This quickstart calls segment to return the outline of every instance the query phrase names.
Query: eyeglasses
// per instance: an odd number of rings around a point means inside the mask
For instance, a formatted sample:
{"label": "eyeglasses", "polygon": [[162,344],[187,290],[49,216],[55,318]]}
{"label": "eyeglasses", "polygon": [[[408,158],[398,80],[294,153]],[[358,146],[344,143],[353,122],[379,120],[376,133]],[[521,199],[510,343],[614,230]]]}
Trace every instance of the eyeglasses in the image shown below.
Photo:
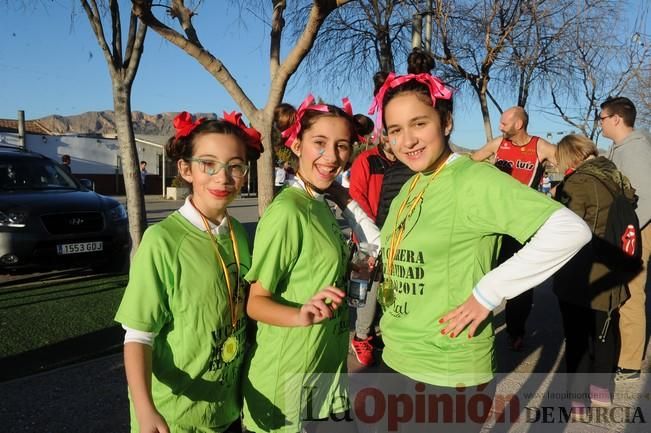
{"label": "eyeglasses", "polygon": [[248,165],[241,163],[223,163],[212,159],[190,158],[184,160],[187,162],[195,162],[199,164],[200,169],[202,172],[211,176],[218,174],[223,167],[228,175],[234,178],[243,178],[248,172]]}
{"label": "eyeglasses", "polygon": [[602,122],[603,122],[605,118],[606,119],[614,116],[616,114],[610,114],[612,115],[600,116],[599,117],[599,121]]}

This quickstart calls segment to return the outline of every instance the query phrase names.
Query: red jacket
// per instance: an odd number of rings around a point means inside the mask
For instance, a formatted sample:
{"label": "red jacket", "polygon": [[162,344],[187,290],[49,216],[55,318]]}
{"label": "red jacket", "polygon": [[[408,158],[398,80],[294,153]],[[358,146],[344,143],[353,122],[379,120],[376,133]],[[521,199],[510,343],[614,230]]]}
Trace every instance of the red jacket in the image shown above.
{"label": "red jacket", "polygon": [[357,202],[367,214],[371,218],[375,221],[377,214],[384,173],[387,167],[391,166],[393,161],[389,161],[379,147],[375,147],[359,154],[353,163],[350,172],[350,184],[349,191],[351,198]]}

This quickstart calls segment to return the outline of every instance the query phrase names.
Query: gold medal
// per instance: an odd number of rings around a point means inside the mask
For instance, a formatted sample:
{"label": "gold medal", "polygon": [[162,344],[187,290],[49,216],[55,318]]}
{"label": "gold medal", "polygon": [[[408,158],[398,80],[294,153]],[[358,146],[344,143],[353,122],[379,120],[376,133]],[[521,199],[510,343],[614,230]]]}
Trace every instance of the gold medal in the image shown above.
{"label": "gold medal", "polygon": [[378,302],[384,307],[390,307],[395,301],[395,287],[392,280],[388,279],[381,284],[379,293],[378,294]]}
{"label": "gold medal", "polygon": [[229,363],[234,360],[237,356],[239,347],[237,339],[234,335],[230,335],[225,341],[222,346],[221,351],[221,357],[224,363]]}
{"label": "gold medal", "polygon": [[[221,349],[221,357],[224,363],[228,363],[234,360],[237,356],[239,347],[237,339],[234,335],[236,328],[240,306],[243,302],[240,305],[240,298],[243,298],[241,282],[239,251],[234,231],[232,222],[229,220],[229,234],[234,258],[237,265],[237,273],[234,280],[235,288],[232,287],[230,275],[228,269],[224,260],[219,252],[218,244],[213,234],[208,221],[206,217],[197,209],[201,216],[205,227],[210,239],[218,262],[221,266],[224,278],[227,288],[228,304],[231,322],[231,333],[224,342]],[[225,218],[230,219],[227,213],[226,213]]]}

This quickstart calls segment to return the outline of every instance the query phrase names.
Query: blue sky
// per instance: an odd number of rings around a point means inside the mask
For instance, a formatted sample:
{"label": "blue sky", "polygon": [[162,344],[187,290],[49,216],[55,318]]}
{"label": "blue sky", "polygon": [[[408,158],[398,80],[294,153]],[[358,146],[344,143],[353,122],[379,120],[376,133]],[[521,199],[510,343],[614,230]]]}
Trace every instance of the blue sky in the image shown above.
{"label": "blue sky", "polygon": [[[35,119],[52,114],[65,115],[112,109],[111,83],[105,60],[83,11],[77,2],[72,0],[52,0],[45,2],[14,2],[32,4],[28,6],[15,6],[13,1],[3,5],[0,15],[0,81],[2,88],[0,99],[0,118],[15,118],[18,109],[24,110],[27,119]],[[149,31],[145,43],[145,50],[132,92],[132,109],[150,114],[170,111],[211,112],[231,111],[239,109],[216,80],[193,59],[176,47],[163,40],[154,31]],[[261,19],[231,6],[216,6],[224,3],[211,1],[204,4],[194,22],[203,43],[213,54],[221,59],[257,106],[264,105],[269,86],[268,59],[268,27]],[[309,91],[329,102],[337,102],[344,96],[350,96],[355,112],[366,113],[371,101],[370,78],[368,88],[361,88],[356,84],[335,94],[304,78],[291,79],[284,100],[297,105]],[[460,95],[455,106],[455,127],[452,138],[455,143],[468,148],[477,148],[484,144],[485,138],[479,107],[473,95]],[[532,111],[529,132],[546,138],[547,132],[555,132],[552,141],[560,139],[559,131],[568,132],[572,129],[554,117]],[[492,113],[493,133],[499,133],[497,126],[499,114]],[[76,7],[76,16],[72,18],[72,4]],[[122,2],[127,7],[131,2]]]}

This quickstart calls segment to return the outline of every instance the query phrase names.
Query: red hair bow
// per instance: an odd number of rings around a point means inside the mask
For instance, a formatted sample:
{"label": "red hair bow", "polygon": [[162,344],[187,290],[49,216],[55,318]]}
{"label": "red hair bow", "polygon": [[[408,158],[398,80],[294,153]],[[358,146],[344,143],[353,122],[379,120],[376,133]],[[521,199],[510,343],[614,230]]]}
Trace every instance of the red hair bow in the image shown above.
{"label": "red hair bow", "polygon": [[234,111],[230,113],[226,113],[224,110],[223,115],[223,120],[232,124],[239,128],[247,135],[249,139],[247,145],[251,148],[258,153],[263,153],[263,147],[261,141],[261,134],[254,128],[246,126],[242,119],[242,114],[238,112]]}
{"label": "red hair bow", "polygon": [[313,95],[309,94],[308,95],[298,108],[295,114],[295,120],[288,128],[281,132],[281,136],[286,139],[285,146],[289,148],[300,133],[301,129],[301,121],[307,109],[324,112],[328,112],[329,110],[326,104],[314,104],[314,99]]}
{"label": "red hair bow", "polygon": [[367,114],[372,114],[377,113],[376,122],[376,135],[381,132],[383,121],[383,101],[387,91],[410,81],[416,81],[426,85],[429,91],[433,106],[435,105],[437,99],[446,100],[450,100],[453,94],[453,90],[447,87],[439,78],[427,73],[415,74],[409,74],[400,76],[396,76],[392,71],[387,77],[383,85],[378,91]]}
{"label": "red hair bow", "polygon": [[[312,110],[324,112],[328,112],[329,110],[327,104],[314,104],[314,99],[313,95],[309,94],[297,109],[295,116],[295,120],[292,125],[283,131],[282,130],[281,137],[286,138],[285,145],[287,147],[291,147],[291,145],[301,132],[301,121],[307,109],[308,110]],[[353,114],[352,106],[348,97],[342,98],[342,110],[352,118]],[[365,138],[356,133],[359,142],[366,142]]]}
{"label": "red hair bow", "polygon": [[175,135],[175,139],[177,139],[188,136],[195,128],[205,120],[205,118],[200,118],[195,121],[190,113],[183,111],[176,116],[173,120],[173,125],[176,131]]}

